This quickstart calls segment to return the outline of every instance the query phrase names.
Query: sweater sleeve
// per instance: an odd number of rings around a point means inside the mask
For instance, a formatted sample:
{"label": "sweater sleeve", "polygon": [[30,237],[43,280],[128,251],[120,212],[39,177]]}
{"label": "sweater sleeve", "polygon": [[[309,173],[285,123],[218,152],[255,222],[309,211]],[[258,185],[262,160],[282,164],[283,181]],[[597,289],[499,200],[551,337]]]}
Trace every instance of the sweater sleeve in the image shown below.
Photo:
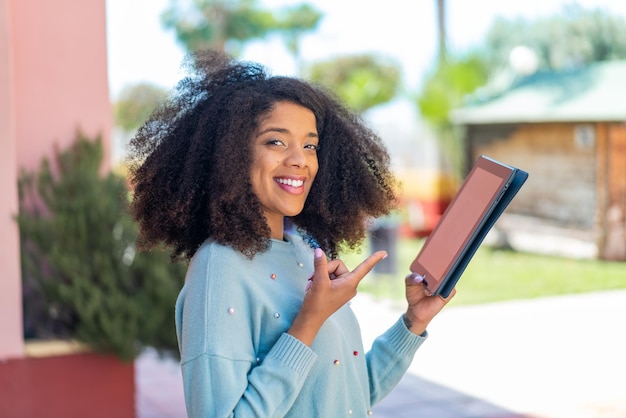
{"label": "sweater sleeve", "polygon": [[189,418],[202,417],[240,417],[282,416],[289,410],[301,388],[316,357],[304,344],[287,334],[283,334],[279,339],[261,365],[255,367],[247,374],[250,369],[250,363],[205,354],[182,364],[185,398]]}
{"label": "sweater sleeve", "polygon": [[366,358],[369,378],[371,406],[377,404],[395,387],[406,372],[412,361],[417,350],[427,337],[427,333],[416,335],[409,331],[400,317],[396,323],[382,335],[375,339]]}
{"label": "sweater sleeve", "polygon": [[254,299],[250,296],[251,291],[237,281],[231,270],[239,264],[226,258],[228,254],[199,251],[189,267],[185,286],[178,299],[176,309],[176,320],[181,356],[181,365],[186,405],[189,418],[212,417],[218,418],[235,417],[283,416],[290,409],[298,395],[316,359],[316,354],[307,346],[285,332],[276,332],[261,353],[253,343],[259,332],[252,319],[255,315]]}

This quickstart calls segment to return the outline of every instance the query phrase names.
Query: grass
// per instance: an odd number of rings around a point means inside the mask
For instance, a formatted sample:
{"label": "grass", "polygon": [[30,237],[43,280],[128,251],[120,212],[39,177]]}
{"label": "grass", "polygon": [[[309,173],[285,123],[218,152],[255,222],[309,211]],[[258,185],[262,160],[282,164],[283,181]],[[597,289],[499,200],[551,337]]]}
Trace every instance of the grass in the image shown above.
{"label": "grass", "polygon": [[[457,293],[450,305],[463,305],[531,298],[617,289],[626,289],[626,262],[609,262],[598,260],[582,260],[493,249],[482,245],[474,256],[457,285]],[[370,273],[361,283],[359,290],[380,297],[404,302],[404,287],[403,278],[424,241],[416,239],[401,239],[398,244],[397,275],[386,275]],[[343,258],[349,268],[353,268],[369,254],[368,246],[364,245],[360,253],[351,253]]]}

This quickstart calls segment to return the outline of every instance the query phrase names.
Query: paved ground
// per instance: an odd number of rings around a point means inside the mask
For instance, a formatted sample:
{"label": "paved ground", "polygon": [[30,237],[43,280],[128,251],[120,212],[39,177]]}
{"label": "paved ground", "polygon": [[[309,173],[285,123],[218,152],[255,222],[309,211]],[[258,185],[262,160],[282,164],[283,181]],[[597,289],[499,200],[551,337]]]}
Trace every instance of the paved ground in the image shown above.
{"label": "paved ground", "polygon": [[[408,373],[393,393],[374,409],[374,416],[381,418],[425,417],[430,418],[622,418],[626,416],[626,290],[465,307],[447,307],[429,326],[430,337],[420,349]],[[185,416],[178,366],[175,362],[160,360],[151,352],[147,352],[136,361],[138,418],[181,418]],[[360,320],[366,346],[399,316],[401,310],[385,301],[376,301],[367,295],[359,295],[351,304]]]}

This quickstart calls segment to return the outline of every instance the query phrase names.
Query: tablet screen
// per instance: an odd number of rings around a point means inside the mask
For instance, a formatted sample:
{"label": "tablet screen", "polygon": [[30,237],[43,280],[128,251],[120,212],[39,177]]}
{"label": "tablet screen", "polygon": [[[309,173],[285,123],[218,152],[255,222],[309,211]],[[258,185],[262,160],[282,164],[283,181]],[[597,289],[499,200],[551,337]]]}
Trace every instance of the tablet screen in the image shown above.
{"label": "tablet screen", "polygon": [[462,254],[465,247],[485,216],[489,213],[504,187],[507,183],[512,171],[510,168],[494,163],[490,160],[485,160],[481,158],[472,169],[453,200],[435,228],[426,241],[411,270],[426,276],[429,291],[434,292]]}

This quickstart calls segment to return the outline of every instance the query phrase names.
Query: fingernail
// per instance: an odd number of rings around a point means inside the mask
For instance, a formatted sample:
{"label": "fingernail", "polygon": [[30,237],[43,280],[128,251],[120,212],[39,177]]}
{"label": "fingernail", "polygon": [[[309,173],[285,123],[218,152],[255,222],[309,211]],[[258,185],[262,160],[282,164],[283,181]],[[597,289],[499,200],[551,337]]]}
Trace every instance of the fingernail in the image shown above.
{"label": "fingernail", "polygon": [[320,248],[316,248],[314,252],[314,256],[315,258],[319,258],[322,257],[323,253],[323,252]]}
{"label": "fingernail", "polygon": [[411,273],[406,276],[415,283],[419,283],[423,282],[424,278],[420,274],[416,273]]}
{"label": "fingernail", "polygon": [[385,252],[384,257],[383,255],[382,259],[386,259],[388,257],[388,253]]}

